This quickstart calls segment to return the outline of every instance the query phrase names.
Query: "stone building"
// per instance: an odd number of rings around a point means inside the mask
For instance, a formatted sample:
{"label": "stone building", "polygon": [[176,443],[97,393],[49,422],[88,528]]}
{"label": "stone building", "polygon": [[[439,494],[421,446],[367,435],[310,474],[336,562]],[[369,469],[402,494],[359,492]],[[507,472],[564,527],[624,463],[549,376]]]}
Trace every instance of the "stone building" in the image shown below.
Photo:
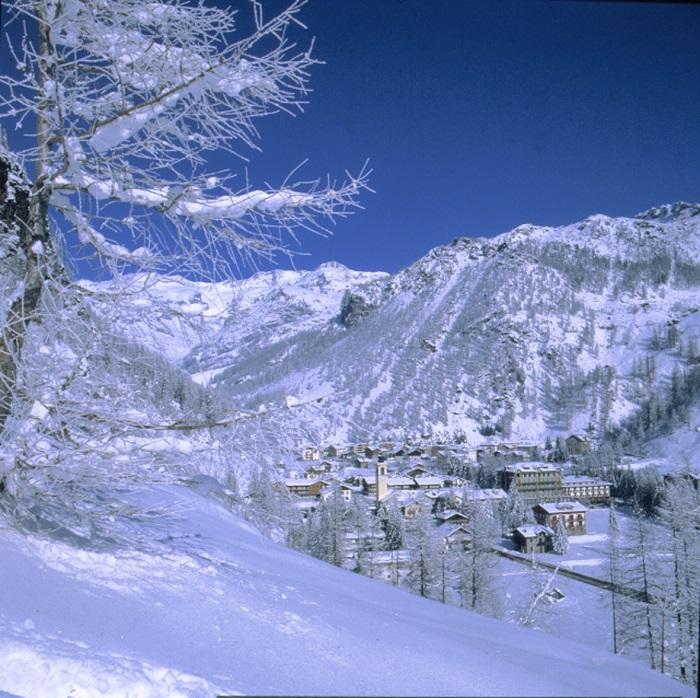
{"label": "stone building", "polygon": [[586,533],[586,519],[587,507],[577,501],[565,501],[554,503],[541,503],[536,505],[532,508],[536,522],[555,530],[559,519],[563,519],[566,530],[569,535],[581,535]]}
{"label": "stone building", "polygon": [[553,543],[554,533],[549,527],[538,524],[522,525],[513,531],[513,541],[520,552],[530,554],[548,552],[553,549]]}

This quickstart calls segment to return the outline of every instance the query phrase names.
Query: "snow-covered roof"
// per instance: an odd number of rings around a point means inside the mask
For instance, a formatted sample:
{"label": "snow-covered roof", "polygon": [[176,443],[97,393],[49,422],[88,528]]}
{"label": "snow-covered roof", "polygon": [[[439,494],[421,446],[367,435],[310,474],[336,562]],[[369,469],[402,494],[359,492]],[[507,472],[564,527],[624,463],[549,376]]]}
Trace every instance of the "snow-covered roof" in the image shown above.
{"label": "snow-covered roof", "polygon": [[415,485],[414,479],[410,477],[400,476],[389,476],[387,479],[387,483],[389,487],[394,486],[396,487],[401,486],[411,486]]}
{"label": "snow-covered roof", "polygon": [[371,471],[366,468],[353,467],[349,466],[348,467],[344,467],[336,473],[341,476],[346,478],[357,477],[364,477],[370,473]]}
{"label": "snow-covered roof", "polygon": [[471,534],[467,528],[462,524],[447,524],[438,528],[439,534],[442,538],[447,538],[451,537],[459,532],[464,533],[467,537],[471,538]]}
{"label": "snow-covered roof", "polygon": [[507,494],[502,488],[494,488],[490,489],[471,489],[466,492],[467,499],[472,500],[477,500],[481,501],[488,500],[499,500],[507,498]]}
{"label": "snow-covered roof", "polygon": [[453,509],[449,509],[442,512],[436,514],[435,517],[443,521],[446,521],[451,518],[455,516],[461,517],[464,519],[468,519],[465,515],[460,512]]}
{"label": "snow-covered roof", "polygon": [[563,502],[549,503],[540,503],[536,505],[536,508],[540,508],[549,514],[554,514],[578,512],[583,512],[587,511],[587,507],[577,501],[561,501]]}
{"label": "snow-covered roof", "polygon": [[592,476],[585,476],[567,475],[562,477],[563,485],[593,485],[597,486],[608,485],[613,485],[609,482]]}
{"label": "snow-covered roof", "polygon": [[402,505],[407,505],[415,503],[426,503],[426,495],[427,493],[415,490],[392,490],[390,494],[394,498]]}
{"label": "snow-covered roof", "polygon": [[521,462],[507,465],[502,469],[509,472],[528,472],[561,471],[561,467],[545,462],[536,462]]}
{"label": "snow-covered roof", "polygon": [[476,446],[476,450],[483,450],[487,451],[500,450],[510,451],[525,450],[529,450],[540,447],[538,442],[526,442],[511,442],[507,443],[503,442],[499,442],[483,443]]}
{"label": "snow-covered roof", "polygon": [[537,524],[527,524],[517,528],[516,531],[525,538],[534,538],[541,534],[554,535],[554,533],[550,527]]}
{"label": "snow-covered roof", "polygon": [[284,480],[284,484],[288,487],[307,487],[311,485],[320,481],[316,479],[302,478],[289,478]]}
{"label": "snow-covered roof", "polygon": [[359,488],[354,488],[349,485],[345,483],[333,482],[324,488],[324,492],[332,492],[338,490],[344,490],[355,491]]}
{"label": "snow-covered roof", "polygon": [[421,485],[427,486],[428,485],[433,485],[442,486],[444,480],[441,478],[433,476],[419,476],[415,478],[415,482],[420,486]]}

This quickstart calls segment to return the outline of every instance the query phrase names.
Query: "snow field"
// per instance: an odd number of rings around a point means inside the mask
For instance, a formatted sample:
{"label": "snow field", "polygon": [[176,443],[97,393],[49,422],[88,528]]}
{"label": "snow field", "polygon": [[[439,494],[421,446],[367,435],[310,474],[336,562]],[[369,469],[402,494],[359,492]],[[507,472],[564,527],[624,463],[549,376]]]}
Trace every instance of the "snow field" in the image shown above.
{"label": "snow field", "polygon": [[313,695],[691,695],[693,691],[638,664],[613,656],[600,647],[589,647],[524,629],[430,601],[318,561],[268,541],[228,511],[192,491],[176,486],[159,486],[134,495],[134,501],[150,508],[159,505],[178,514],[145,523],[149,549],[124,551],[105,545],[87,552],[47,538],[37,543],[9,529],[0,529],[0,689],[29,698],[62,696],[209,696],[222,693]]}

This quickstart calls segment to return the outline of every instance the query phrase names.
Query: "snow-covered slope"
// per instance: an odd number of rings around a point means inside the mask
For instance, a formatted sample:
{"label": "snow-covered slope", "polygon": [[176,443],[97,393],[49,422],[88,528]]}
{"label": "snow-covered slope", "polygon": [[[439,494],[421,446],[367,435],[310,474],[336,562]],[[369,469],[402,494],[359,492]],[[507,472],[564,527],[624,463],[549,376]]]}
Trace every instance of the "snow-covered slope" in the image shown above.
{"label": "snow-covered slope", "polygon": [[[343,296],[348,290],[370,289],[388,278],[388,274],[381,272],[355,272],[337,263],[327,263],[312,271],[278,270],[258,273],[246,279],[214,283],[198,282],[179,277],[133,275],[125,278],[118,289],[113,283],[80,282],[93,293],[100,306],[129,337],[161,352],[172,361],[181,363],[205,383],[214,374],[244,357],[254,355],[277,343],[289,341],[299,332],[321,328],[338,315]],[[110,299],[115,292],[120,297],[117,304]]]}
{"label": "snow-covered slope", "polygon": [[105,547],[80,550],[49,539],[26,537],[7,527],[0,530],[0,690],[29,698],[72,696],[211,696],[221,693],[332,695],[693,695],[691,690],[640,665],[599,650],[516,627],[430,601],[309,558],[268,541],[221,506],[199,494],[212,485],[200,477],[199,492],[172,486],[146,489],[135,496],[138,503],[171,513],[154,519],[143,532],[147,548],[122,550]]}
{"label": "snow-covered slope", "polygon": [[634,218],[610,218],[598,214],[576,224],[555,228],[526,225],[492,239],[460,239],[432,251],[399,274],[348,290],[340,303],[311,318],[306,307],[294,317],[293,332],[279,332],[274,322],[295,306],[275,291],[245,307],[243,332],[233,316],[210,345],[197,348],[184,362],[190,371],[217,370],[213,385],[232,404],[248,406],[317,394],[321,385],[326,396],[319,418],[320,437],[332,441],[356,441],[385,436],[463,434],[471,442],[482,441],[485,433],[496,431],[509,438],[541,438],[546,434],[580,432],[599,433],[634,413],[645,399],[667,386],[673,366],[687,367],[700,336],[700,204],[677,204],[655,208]]}
{"label": "snow-covered slope", "polygon": [[319,441],[337,442],[425,436],[429,438],[463,436],[473,444],[492,434],[499,439],[542,439],[546,435],[586,432],[596,437],[631,416],[652,396],[667,392],[674,367],[686,370],[700,361],[700,205],[681,203],[654,208],[633,218],[590,217],[578,223],[557,228],[524,225],[493,239],[462,238],[432,251],[399,274],[355,272],[332,262],[309,272],[287,271],[262,272],[243,280],[209,284],[177,278],[131,276],[119,303],[110,302],[111,286],[86,282],[105,316],[127,336],[162,352],[235,409],[286,404],[290,395],[297,399],[324,397],[314,420]]}

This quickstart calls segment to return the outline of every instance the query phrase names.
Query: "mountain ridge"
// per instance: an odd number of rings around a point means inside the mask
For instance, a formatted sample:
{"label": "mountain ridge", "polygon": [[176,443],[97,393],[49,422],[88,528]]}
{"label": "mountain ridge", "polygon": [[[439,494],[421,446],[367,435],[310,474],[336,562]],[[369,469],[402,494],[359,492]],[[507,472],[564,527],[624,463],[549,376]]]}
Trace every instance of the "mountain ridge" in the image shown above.
{"label": "mountain ridge", "polygon": [[[269,344],[264,355],[245,359],[221,371],[212,382],[222,397],[265,402],[283,399],[283,394],[313,392],[317,383],[327,383],[332,394],[320,423],[320,437],[332,440],[361,440],[369,436],[397,438],[407,435],[465,435],[468,441],[478,441],[484,430],[497,429],[514,438],[544,438],[544,434],[569,431],[603,433],[634,411],[640,389],[630,366],[652,352],[659,361],[659,377],[645,394],[667,381],[674,365],[681,365],[678,343],[667,351],[650,352],[647,347],[660,327],[673,322],[681,336],[676,342],[697,340],[699,319],[696,301],[700,280],[700,207],[678,204],[649,209],[684,213],[663,221],[595,215],[573,224],[559,227],[520,226],[495,238],[460,238],[429,251],[424,257],[371,289],[373,296],[358,321],[347,328],[330,319],[321,327],[294,335],[285,346]],[[364,367],[357,357],[371,353],[376,365]],[[408,409],[413,397],[424,404]],[[231,378],[246,389],[232,389]],[[342,376],[360,377],[351,383]],[[612,370],[621,376],[603,376]]]}
{"label": "mountain ridge", "polygon": [[[572,224],[555,227],[526,224],[492,238],[458,238],[434,249],[399,273],[355,272],[338,263],[324,263],[313,271],[268,270],[243,280],[214,284],[158,279],[153,286],[148,328],[157,317],[194,326],[190,343],[174,354],[167,344],[174,332],[141,337],[168,353],[199,382],[211,386],[224,402],[251,409],[324,395],[323,403],[312,421],[319,442],[347,442],[385,438],[461,438],[477,444],[490,432],[506,438],[543,440],[547,435],[582,433],[598,439],[635,413],[649,396],[666,389],[675,367],[685,370],[695,360],[691,354],[700,337],[700,205],[680,202],[658,206],[631,218],[594,215]],[[653,362],[653,376],[643,376],[639,365]],[[137,334],[138,321],[129,330]]]}

